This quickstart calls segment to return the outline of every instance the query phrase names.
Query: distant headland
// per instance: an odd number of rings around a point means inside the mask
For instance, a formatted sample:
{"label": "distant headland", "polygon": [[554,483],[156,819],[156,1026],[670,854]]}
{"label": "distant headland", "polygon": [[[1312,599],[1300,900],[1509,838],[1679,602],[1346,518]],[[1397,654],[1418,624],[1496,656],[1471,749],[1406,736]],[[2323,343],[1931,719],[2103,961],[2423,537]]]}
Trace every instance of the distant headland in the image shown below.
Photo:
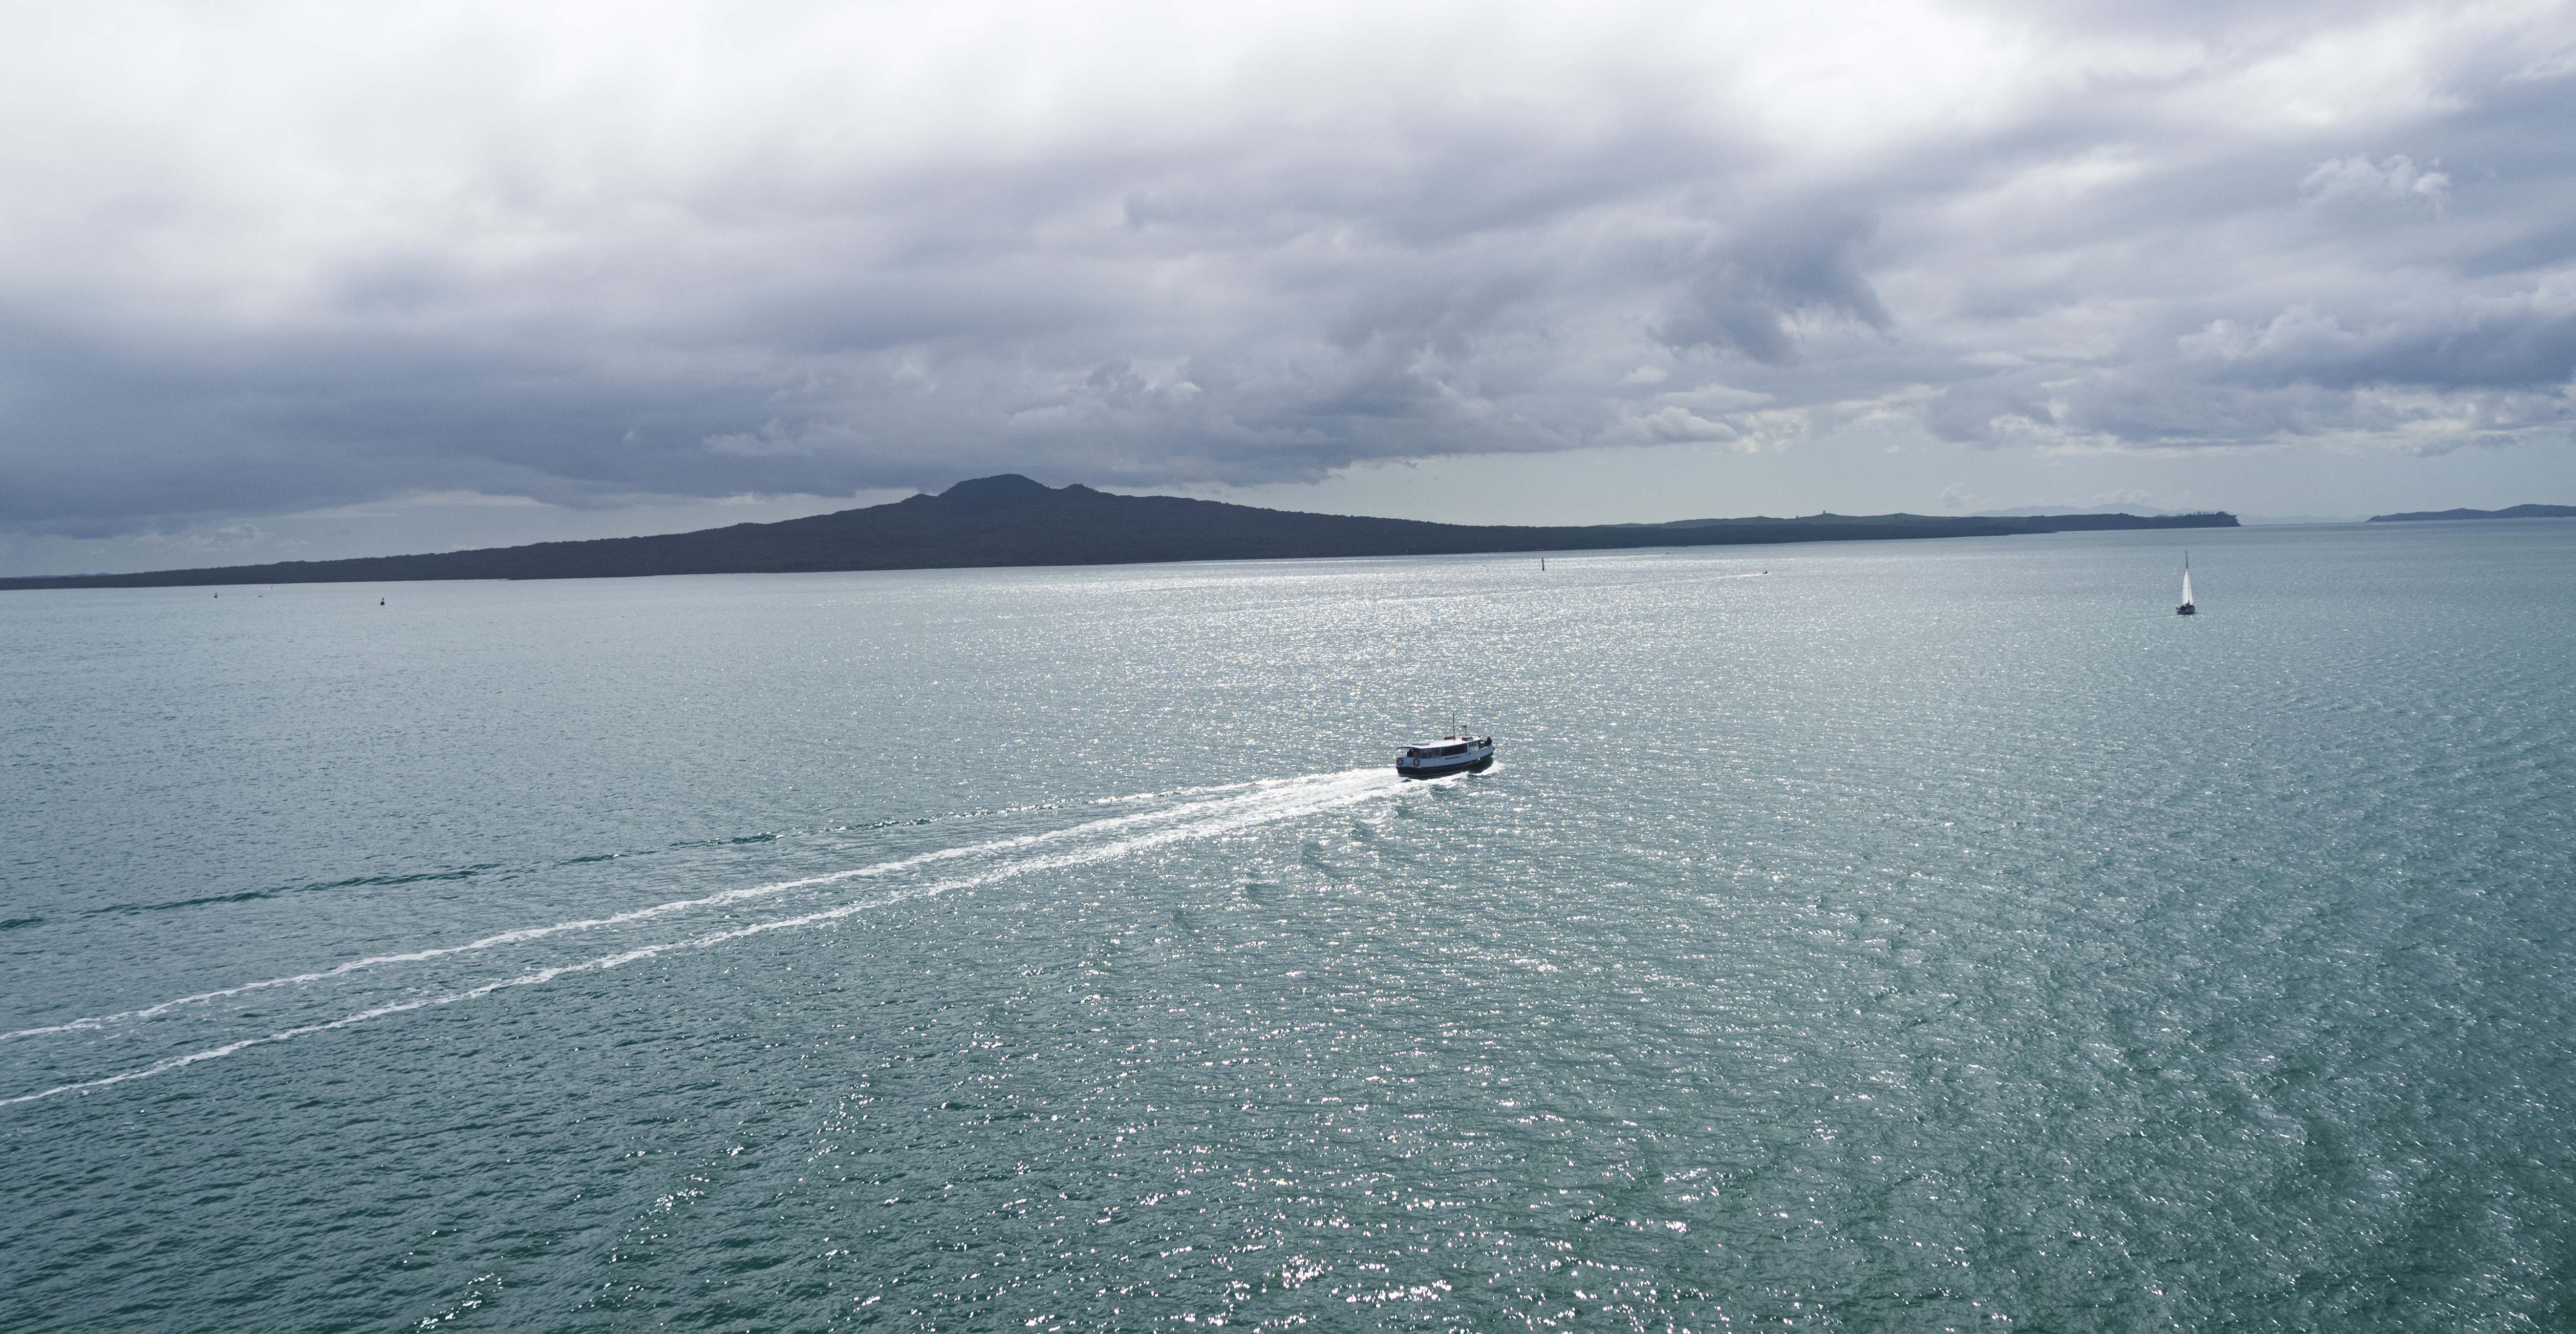
{"label": "distant headland", "polygon": [[2453,509],[2443,511],[2411,512],[2372,516],[2368,521],[2373,523],[2576,517],[2576,506],[2536,504],[2524,504],[2498,510]]}
{"label": "distant headland", "polygon": [[1886,515],[1684,520],[1659,524],[1546,527],[1468,525],[1280,511],[1186,498],[1114,495],[1080,485],[1050,487],[1020,475],[1003,475],[960,482],[943,493],[807,518],[666,535],[559,542],[443,553],[101,575],[0,578],[0,589],[138,587],[485,579],[546,579],[728,573],[811,572],[1439,554],[1468,554],[2008,535],[2098,530],[2237,527],[2237,518],[2225,513],[2154,516],[2103,514],[2013,518]]}

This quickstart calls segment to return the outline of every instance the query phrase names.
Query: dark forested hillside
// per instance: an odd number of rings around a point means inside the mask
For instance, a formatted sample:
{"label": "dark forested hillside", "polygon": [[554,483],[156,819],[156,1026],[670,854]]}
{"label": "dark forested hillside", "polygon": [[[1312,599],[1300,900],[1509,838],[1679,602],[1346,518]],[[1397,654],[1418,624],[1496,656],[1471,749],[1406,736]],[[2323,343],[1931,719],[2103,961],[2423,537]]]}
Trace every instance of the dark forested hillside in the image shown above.
{"label": "dark forested hillside", "polygon": [[2233,515],[1950,518],[1902,514],[1688,521],[1682,524],[1567,527],[1479,526],[1277,511],[1193,499],[1112,495],[1079,485],[1051,488],[1022,476],[1004,475],[958,483],[943,494],[801,519],[668,535],[551,543],[434,554],[68,577],[0,579],[0,588],[121,587],[470,579],[537,579],[682,574],[1101,564],[1206,560],[1516,552],[2016,534],[2107,528],[2234,527]]}

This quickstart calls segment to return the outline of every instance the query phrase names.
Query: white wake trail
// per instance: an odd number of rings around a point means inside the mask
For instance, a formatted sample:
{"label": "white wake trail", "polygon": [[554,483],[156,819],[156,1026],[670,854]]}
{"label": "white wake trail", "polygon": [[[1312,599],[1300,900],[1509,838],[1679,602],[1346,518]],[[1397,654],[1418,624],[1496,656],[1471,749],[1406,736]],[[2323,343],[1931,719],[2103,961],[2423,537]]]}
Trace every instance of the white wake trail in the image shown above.
{"label": "white wake trail", "polygon": [[261,980],[170,999],[135,1009],[0,1033],[0,1042],[57,1033],[88,1031],[151,1018],[185,1007],[276,988],[308,985],[388,965],[417,962],[510,946],[565,933],[613,927],[682,912],[756,900],[806,888],[895,874],[929,864],[1077,839],[1143,824],[1175,820],[1295,798],[1301,792],[1382,772],[1373,768],[1199,789],[1234,794],[1168,808],[1100,819],[1060,829],[936,851],[861,867],[657,904],[613,914],[506,931],[459,944],[355,959],[316,971]]}
{"label": "white wake trail", "polygon": [[[1314,795],[1292,792],[1300,799],[1245,806],[1196,823],[1136,836],[1091,848],[1025,859],[973,875],[807,913],[554,966],[443,995],[386,1004],[327,1021],[240,1040],[175,1057],[119,1074],[0,1099],[2,1107],[140,1080],[248,1049],[357,1025],[386,1016],[478,999],[506,989],[541,985],[568,974],[602,971],[675,951],[705,948],[752,936],[819,925],[896,904],[982,886],[1023,875],[1108,860],[1151,848],[1216,836],[1327,811],[1402,792],[1404,784],[1385,770],[1369,769],[1315,777],[1342,781],[1309,782]],[[1350,781],[1363,775],[1378,782]]]}

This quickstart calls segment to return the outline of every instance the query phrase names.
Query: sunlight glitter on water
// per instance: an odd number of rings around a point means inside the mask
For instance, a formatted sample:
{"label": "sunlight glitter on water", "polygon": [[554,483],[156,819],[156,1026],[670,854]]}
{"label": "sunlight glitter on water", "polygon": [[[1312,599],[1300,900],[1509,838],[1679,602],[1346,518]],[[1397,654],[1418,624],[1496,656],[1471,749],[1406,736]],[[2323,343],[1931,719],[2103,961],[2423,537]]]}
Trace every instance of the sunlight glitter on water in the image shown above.
{"label": "sunlight glitter on water", "polygon": [[[12,602],[0,743],[28,800],[2,811],[0,1098],[91,1084],[0,1109],[12,1152],[0,1260],[11,1312],[62,1329],[451,1321],[469,1327],[1521,1328],[2046,1326],[2530,1327],[2564,1312],[2570,1229],[2568,907],[2576,540],[2547,525],[2487,533],[2195,533],[2202,616],[2172,617],[2162,534],[1571,561],[1547,576],[1476,560],[416,587],[404,618],[340,617],[331,588],[205,607],[141,590]],[[1400,785],[1391,747],[1462,721],[1500,735],[1506,762],[1478,778]],[[1475,655],[1417,653],[1424,606],[1477,627]]]}

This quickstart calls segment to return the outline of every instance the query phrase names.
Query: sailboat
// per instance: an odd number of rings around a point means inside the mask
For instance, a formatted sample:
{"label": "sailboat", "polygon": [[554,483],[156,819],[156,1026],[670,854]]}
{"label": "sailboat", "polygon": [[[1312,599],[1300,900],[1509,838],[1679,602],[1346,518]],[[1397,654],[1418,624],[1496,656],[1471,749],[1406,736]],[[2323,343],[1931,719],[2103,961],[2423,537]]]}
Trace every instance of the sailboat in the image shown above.
{"label": "sailboat", "polygon": [[2196,615],[2196,608],[2192,587],[2187,551],[2183,575],[2181,601],[2176,608],[2176,614],[2187,616]]}

